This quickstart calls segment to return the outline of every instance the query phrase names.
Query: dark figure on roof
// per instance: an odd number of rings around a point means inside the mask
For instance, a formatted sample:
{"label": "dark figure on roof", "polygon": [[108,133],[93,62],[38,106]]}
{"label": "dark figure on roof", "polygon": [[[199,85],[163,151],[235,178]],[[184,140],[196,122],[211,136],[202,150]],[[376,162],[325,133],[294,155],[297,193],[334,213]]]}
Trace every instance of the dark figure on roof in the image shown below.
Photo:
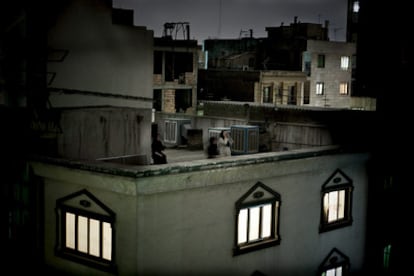
{"label": "dark figure on roof", "polygon": [[160,139],[160,135],[158,133],[157,136],[153,139],[152,148],[152,159],[153,157],[154,164],[166,164],[167,162],[166,154],[163,151],[165,150],[165,146],[163,144]]}
{"label": "dark figure on roof", "polygon": [[217,138],[213,136],[209,138],[209,144],[207,150],[208,159],[209,158],[213,158],[218,156],[219,154],[219,152],[217,142]]}

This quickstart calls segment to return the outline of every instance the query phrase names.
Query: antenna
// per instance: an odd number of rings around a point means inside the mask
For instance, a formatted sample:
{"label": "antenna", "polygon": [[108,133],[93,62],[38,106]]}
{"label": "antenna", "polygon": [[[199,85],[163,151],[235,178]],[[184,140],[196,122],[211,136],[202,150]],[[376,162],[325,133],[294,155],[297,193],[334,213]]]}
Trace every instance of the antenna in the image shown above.
{"label": "antenna", "polygon": [[221,26],[222,10],[222,0],[220,0],[219,3],[219,11],[218,26],[218,38],[220,38],[221,34]]}

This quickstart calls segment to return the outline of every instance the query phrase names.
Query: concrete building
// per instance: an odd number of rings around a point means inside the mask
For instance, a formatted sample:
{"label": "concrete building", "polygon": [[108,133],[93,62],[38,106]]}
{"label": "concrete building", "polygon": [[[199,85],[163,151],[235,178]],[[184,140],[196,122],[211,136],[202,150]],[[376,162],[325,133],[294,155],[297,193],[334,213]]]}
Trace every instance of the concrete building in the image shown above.
{"label": "concrete building", "polygon": [[312,23],[303,23],[298,20],[297,16],[294,17],[294,22],[287,26],[283,25],[276,27],[266,27],[267,34],[267,38],[264,42],[258,56],[260,67],[257,69],[272,70],[294,70],[292,71],[302,70],[302,53],[306,50],[308,40],[329,41],[329,22],[325,21],[325,25]]}
{"label": "concrete building", "polygon": [[338,42],[314,40],[308,40],[306,49],[303,53],[303,66],[302,70],[307,73],[307,82],[304,91],[303,103],[312,106],[325,107],[346,108],[362,110],[375,110],[376,106],[375,98],[353,96],[353,90],[355,87],[356,51],[356,47],[354,43]]}
{"label": "concrete building", "polygon": [[150,157],[152,102],[153,32],[143,27],[132,26],[133,16],[132,11],[113,8],[103,1],[69,1],[60,11],[48,33],[48,61],[47,65],[49,101],[51,107],[60,112],[59,131],[56,136],[57,142],[57,155],[69,158],[94,159],[131,154],[142,155],[144,163],[148,163]]}
{"label": "concrete building", "polygon": [[[256,50],[262,39],[254,38],[251,32],[249,37],[243,37],[235,39],[206,39],[203,43],[203,48],[207,65],[205,69],[224,69],[228,68],[233,69],[251,70],[256,68]],[[230,62],[235,60],[234,57],[238,58],[235,64]],[[241,63],[239,55],[242,55],[243,60]]]}
{"label": "concrete building", "polygon": [[[265,102],[286,105],[303,105],[315,107],[325,107],[367,110],[375,110],[376,102],[374,97],[357,97],[361,94],[356,93],[355,81],[356,69],[356,43],[331,41],[328,36],[329,22],[325,22],[325,25],[299,22],[295,16],[294,22],[287,26],[267,27],[268,37],[259,39],[252,37],[230,40],[205,40],[205,48],[210,72],[200,72],[200,81],[199,95],[200,99],[218,100],[223,98],[239,101]],[[246,79],[247,73],[241,72],[246,70],[256,72],[260,71],[260,79],[255,90],[254,100],[251,94],[251,79]],[[229,88],[229,83],[246,83],[243,88],[235,87]],[[307,74],[306,81],[302,80],[299,71]],[[271,76],[275,76],[275,80],[270,80]],[[292,75],[296,79],[292,84]],[[283,82],[283,86],[276,83]],[[235,76],[239,71],[239,77]],[[228,73],[223,71],[233,71]]]}
{"label": "concrete building", "polygon": [[187,112],[195,115],[197,102],[197,79],[199,60],[198,58],[199,48],[197,41],[189,39],[189,34],[182,39],[178,39],[168,34],[176,32],[181,28],[185,28],[189,33],[189,25],[182,23],[166,23],[165,28],[166,35],[159,38],[154,38],[154,57],[153,84],[154,110],[172,113],[180,113]]}
{"label": "concrete building", "polygon": [[346,41],[348,42],[352,42],[356,43],[357,42],[358,34],[358,21],[360,6],[360,1],[358,0],[348,0],[347,11],[347,16],[346,37]]}
{"label": "concrete building", "polygon": [[253,275],[310,275],[335,270],[345,273],[356,273],[363,270],[364,261],[367,206],[367,184],[366,163],[369,159],[369,154],[345,152],[338,147],[318,147],[279,153],[264,153],[215,159],[195,160],[164,165],[148,166],[133,166],[96,162],[78,162],[47,158],[34,159],[29,163],[44,189],[44,256],[46,264],[57,273],[107,275]]}
{"label": "concrete building", "polygon": [[255,90],[255,98],[254,102],[259,103],[269,103],[277,106],[282,105],[302,105],[306,103],[303,99],[304,97],[304,90],[306,82],[306,77],[305,73],[298,71],[286,71],[270,70],[264,71],[263,69],[260,73],[260,78],[258,83],[256,83]]}

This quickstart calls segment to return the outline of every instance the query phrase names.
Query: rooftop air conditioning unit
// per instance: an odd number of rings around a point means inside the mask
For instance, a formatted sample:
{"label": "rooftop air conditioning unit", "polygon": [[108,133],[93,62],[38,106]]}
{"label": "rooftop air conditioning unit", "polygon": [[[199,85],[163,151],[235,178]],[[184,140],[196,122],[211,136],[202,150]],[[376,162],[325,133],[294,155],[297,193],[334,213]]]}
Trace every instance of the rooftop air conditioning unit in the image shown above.
{"label": "rooftop air conditioning unit", "polygon": [[189,119],[175,118],[169,118],[171,119],[166,119],[164,122],[164,142],[166,146],[177,146],[181,145],[186,144],[187,138],[187,132],[191,127],[191,120]]}
{"label": "rooftop air conditioning unit", "polygon": [[259,126],[247,125],[232,125],[230,130],[232,139],[233,139],[233,143],[231,147],[232,155],[239,155],[257,153],[259,152]]}

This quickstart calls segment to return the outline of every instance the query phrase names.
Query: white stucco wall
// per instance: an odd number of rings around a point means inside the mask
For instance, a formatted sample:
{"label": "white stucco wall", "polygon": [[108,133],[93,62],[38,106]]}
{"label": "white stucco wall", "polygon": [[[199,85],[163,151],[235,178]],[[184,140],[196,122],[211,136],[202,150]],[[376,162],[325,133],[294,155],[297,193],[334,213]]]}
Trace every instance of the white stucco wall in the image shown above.
{"label": "white stucco wall", "polygon": [[44,206],[44,254],[46,264],[53,268],[67,272],[73,275],[111,275],[108,273],[57,257],[54,252],[56,237],[56,215],[55,210],[56,204],[56,200],[67,195],[85,188],[84,184],[88,183],[86,188],[103,203],[115,212],[116,216],[116,231],[117,233],[116,238],[117,250],[116,254],[120,254],[117,259],[120,275],[134,275],[136,272],[136,257],[135,242],[130,242],[136,240],[136,221],[137,216],[136,209],[135,185],[132,179],[101,174],[95,174],[88,171],[73,170],[61,167],[52,167],[38,164],[36,167],[39,174],[46,176],[44,183],[44,195],[45,199]]}
{"label": "white stucco wall", "polygon": [[[52,93],[50,99],[53,107],[71,106],[106,105],[146,108],[152,108],[153,39],[153,32],[143,27],[138,27],[112,24],[111,9],[104,1],[84,0],[75,0],[58,18],[55,24],[48,34],[48,44],[51,50],[67,50],[69,54],[60,62],[48,62],[48,73],[57,73],[49,87],[59,89],[69,89],[78,91],[95,92],[125,97],[102,97],[98,95],[89,94],[85,95],[73,94]],[[150,100],[143,101],[142,98]]]}
{"label": "white stucco wall", "polygon": [[61,111],[60,125],[63,130],[58,136],[57,143],[59,156],[72,159],[87,159],[92,160],[100,158],[104,158],[129,155],[146,155],[147,163],[143,164],[150,164],[151,158],[151,119],[152,113],[149,109],[127,108],[104,107],[100,108],[92,108],[66,109]]}
{"label": "white stucco wall", "polygon": [[[145,218],[138,221],[138,237],[144,237],[138,244],[138,257],[144,265],[138,269],[143,275],[154,272],[161,274],[205,274],[249,275],[257,270],[269,275],[314,275],[317,268],[332,248],[336,247],[351,258],[352,269],[361,269],[364,255],[367,182],[364,165],[365,157],[360,155],[325,156],[258,165],[254,165],[195,173],[182,174],[173,180],[170,176],[143,179],[138,189],[139,218]],[[232,252],[234,244],[235,222],[235,202],[254,185],[260,181],[280,194],[282,199],[280,219],[280,233],[282,240],[281,245],[233,257]],[[338,167],[354,181],[355,188],[353,199],[353,226],[319,234],[320,206],[320,192],[323,184]],[[151,233],[151,237],[147,237],[147,233]]]}
{"label": "white stucco wall", "polygon": [[[84,272],[88,269],[58,258],[53,255],[56,228],[54,211],[56,199],[86,188],[116,213],[116,260],[120,275],[224,275],[251,275],[256,269],[267,275],[312,275],[334,246],[350,258],[351,270],[356,271],[361,270],[364,258],[367,194],[367,180],[365,164],[369,157],[367,154],[320,154],[320,149],[314,149],[275,153],[265,153],[210,160],[204,160],[169,165],[134,167],[126,167],[122,169],[124,176],[130,173],[130,177],[67,168],[40,162],[32,162],[35,173],[44,178],[45,200],[45,256],[48,264],[70,272]],[[233,257],[235,226],[235,202],[249,190],[258,180],[281,195],[280,231],[281,241],[279,245]],[[352,205],[353,225],[319,234],[321,187],[338,167],[354,182]]]}

